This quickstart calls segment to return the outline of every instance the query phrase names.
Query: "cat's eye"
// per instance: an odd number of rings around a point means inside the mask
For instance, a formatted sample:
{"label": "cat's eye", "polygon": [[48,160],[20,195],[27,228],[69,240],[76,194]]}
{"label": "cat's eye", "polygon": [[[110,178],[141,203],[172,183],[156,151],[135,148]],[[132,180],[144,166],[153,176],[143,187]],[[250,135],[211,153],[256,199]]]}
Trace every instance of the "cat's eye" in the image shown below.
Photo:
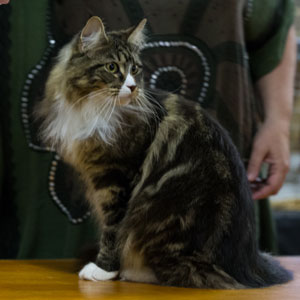
{"label": "cat's eye", "polygon": [[113,62],[106,64],[106,68],[109,72],[114,73],[118,72],[119,69],[117,64]]}
{"label": "cat's eye", "polygon": [[137,65],[133,65],[131,68],[131,74],[133,74],[134,75],[138,73],[139,69]]}

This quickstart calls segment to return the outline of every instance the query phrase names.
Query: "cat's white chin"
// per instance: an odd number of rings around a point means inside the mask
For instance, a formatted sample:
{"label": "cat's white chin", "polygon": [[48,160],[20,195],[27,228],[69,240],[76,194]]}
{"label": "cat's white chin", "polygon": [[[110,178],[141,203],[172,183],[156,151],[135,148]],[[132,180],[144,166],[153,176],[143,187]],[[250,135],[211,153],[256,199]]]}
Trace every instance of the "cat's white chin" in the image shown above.
{"label": "cat's white chin", "polygon": [[117,276],[118,272],[116,271],[112,272],[108,272],[100,268],[94,263],[87,263],[89,264],[85,265],[79,273],[79,278],[84,280],[97,281],[105,281],[114,279]]}
{"label": "cat's white chin", "polygon": [[132,102],[132,98],[129,96],[131,95],[127,96],[119,97],[119,102],[118,104],[122,106],[130,104]]}

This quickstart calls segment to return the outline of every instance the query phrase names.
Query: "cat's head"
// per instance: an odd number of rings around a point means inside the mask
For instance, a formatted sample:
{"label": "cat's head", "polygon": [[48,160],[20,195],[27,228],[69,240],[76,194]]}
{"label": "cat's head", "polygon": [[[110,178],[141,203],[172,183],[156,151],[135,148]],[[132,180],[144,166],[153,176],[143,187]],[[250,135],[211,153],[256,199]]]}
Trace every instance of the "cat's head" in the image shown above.
{"label": "cat's head", "polygon": [[67,144],[73,141],[87,138],[96,134],[106,141],[111,141],[118,132],[117,128],[122,127],[122,115],[124,111],[131,113],[135,111],[135,115],[141,118],[151,112],[144,95],[142,72],[142,65],[139,56],[144,40],[143,30],[146,22],[145,18],[135,27],[123,30],[111,32],[106,32],[100,17],[91,17],[82,31],[75,36],[72,41],[62,48],[57,58],[57,62],[51,71],[46,85],[45,98],[39,106],[36,113],[44,119],[42,134],[44,140],[49,140],[54,144],[58,142]]}
{"label": "cat's head", "polygon": [[145,19],[140,22],[138,26],[124,30],[106,33],[104,26],[100,18],[95,16],[90,18],[81,32],[74,38],[72,42],[61,51],[58,61],[58,69],[60,66],[64,74],[62,91],[67,100],[75,105],[79,105],[85,101],[92,98],[105,101],[109,99],[116,100],[116,105],[124,105],[135,100],[142,86],[142,64],[139,57],[140,49],[144,41],[143,31],[146,21]]}

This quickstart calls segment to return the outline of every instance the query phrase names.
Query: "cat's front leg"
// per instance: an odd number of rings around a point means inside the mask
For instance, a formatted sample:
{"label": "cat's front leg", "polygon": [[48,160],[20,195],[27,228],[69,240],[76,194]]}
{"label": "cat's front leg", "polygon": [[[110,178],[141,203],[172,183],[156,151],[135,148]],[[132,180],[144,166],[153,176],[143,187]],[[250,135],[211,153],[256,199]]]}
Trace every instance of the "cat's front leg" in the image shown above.
{"label": "cat's front leg", "polygon": [[100,249],[95,262],[91,262],[84,266],[82,270],[79,273],[79,278],[87,280],[96,281],[103,281],[115,279],[117,276],[120,265],[119,258],[119,254],[117,250],[115,239],[116,233],[114,228],[102,230],[100,242]]}
{"label": "cat's front leg", "polygon": [[95,263],[89,263],[80,271],[79,276],[82,279],[97,281],[109,280],[113,279],[117,276],[120,266],[120,258],[116,238],[119,225],[125,214],[127,204],[124,197],[124,188],[114,186],[114,189],[104,189],[96,193],[97,197],[93,202],[96,213],[99,218],[101,226],[101,236],[99,246],[99,251]]}
{"label": "cat's front leg", "polygon": [[111,280],[117,277],[118,271],[108,272],[104,270],[99,267],[94,263],[90,262],[82,268],[82,269],[79,273],[79,278],[81,279],[95,281],[102,281]]}

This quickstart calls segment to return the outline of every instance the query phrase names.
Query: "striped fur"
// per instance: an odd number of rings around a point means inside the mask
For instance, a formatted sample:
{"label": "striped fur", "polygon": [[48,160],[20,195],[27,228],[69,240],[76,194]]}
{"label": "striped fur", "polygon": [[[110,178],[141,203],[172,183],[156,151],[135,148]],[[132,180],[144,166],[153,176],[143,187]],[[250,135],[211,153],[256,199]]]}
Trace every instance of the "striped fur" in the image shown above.
{"label": "striped fur", "polygon": [[[43,118],[42,137],[53,145],[64,159],[79,172],[86,185],[86,196],[101,228],[100,248],[95,264],[88,264],[80,273],[81,278],[92,280],[110,280],[117,270],[121,279],[155,283],[166,285],[203,288],[222,288],[226,289],[267,286],[278,283],[283,283],[291,279],[291,274],[278,265],[271,257],[258,251],[256,241],[253,202],[245,171],[238,153],[227,133],[196,104],[176,95],[160,92],[149,94],[143,87],[141,71],[136,72],[135,66],[140,68],[139,47],[142,43],[144,20],[138,27],[118,32],[106,33],[100,18],[94,18],[62,51],[47,83],[45,100],[37,107],[38,115]],[[129,87],[131,93],[125,99],[120,91],[129,75],[133,77],[127,82],[136,83],[137,87]],[[119,71],[111,73],[108,69],[111,62],[117,63]]]}

